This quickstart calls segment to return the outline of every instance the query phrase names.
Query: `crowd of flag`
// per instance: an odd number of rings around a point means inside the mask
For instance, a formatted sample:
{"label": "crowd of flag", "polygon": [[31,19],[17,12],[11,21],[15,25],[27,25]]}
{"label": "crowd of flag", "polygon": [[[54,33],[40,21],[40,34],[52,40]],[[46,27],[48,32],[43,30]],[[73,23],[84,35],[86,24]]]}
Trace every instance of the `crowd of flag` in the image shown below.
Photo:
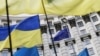
{"label": "crowd of flag", "polygon": [[[12,47],[15,48],[22,47],[16,52],[15,52],[14,56],[28,56],[26,55],[30,56],[34,55],[35,56],[39,56],[39,53],[37,47],[38,45],[42,44],[42,40],[40,27],[40,23],[39,16],[37,15],[35,16],[34,16],[27,18],[24,20],[23,20],[18,24],[10,26],[10,30],[12,41]],[[4,27],[1,27],[0,30],[0,36],[1,34],[0,39],[0,51],[5,48],[10,48],[9,45],[8,34],[7,29],[8,31],[7,26]],[[54,41],[59,41],[64,39],[72,37],[70,35],[70,33],[68,28],[63,28],[65,29],[60,30],[56,35],[53,40]],[[84,48],[84,50],[80,52],[78,56],[89,56],[87,49],[88,48]]]}
{"label": "crowd of flag", "polygon": [[[97,1],[93,0],[92,1],[90,0],[83,0],[85,1],[81,0],[24,0],[24,3],[23,0],[8,0],[8,4],[5,3],[5,0],[0,0],[1,1],[0,4],[0,15],[4,15],[6,14],[5,7],[7,7],[6,5],[10,6],[8,7],[9,9],[9,13],[10,15],[21,14],[25,13],[30,14],[48,14],[65,15],[84,15],[89,13],[94,12],[100,11],[100,0],[95,0]],[[18,24],[11,26],[10,27],[11,38],[12,44],[12,48],[14,48],[23,47],[15,53],[14,56],[39,56],[38,49],[37,51],[37,46],[40,44],[42,44],[42,40],[40,26],[39,16],[37,15],[35,16],[34,16],[27,18],[26,19],[22,21]],[[5,48],[10,48],[9,43],[9,37],[10,39],[8,32],[8,27],[6,26],[4,27],[0,27],[0,51]],[[53,41],[59,41],[63,39],[69,38],[71,37],[68,28],[66,28],[62,29],[54,38]],[[89,56],[87,48],[85,48],[76,56]],[[44,3],[44,7],[43,5]]]}

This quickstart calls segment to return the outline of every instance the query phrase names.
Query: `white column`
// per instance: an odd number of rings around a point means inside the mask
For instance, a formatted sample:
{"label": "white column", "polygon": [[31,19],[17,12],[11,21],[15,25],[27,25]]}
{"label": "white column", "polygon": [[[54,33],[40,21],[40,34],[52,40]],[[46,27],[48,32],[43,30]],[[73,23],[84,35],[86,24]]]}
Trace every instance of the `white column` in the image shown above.
{"label": "white column", "polygon": [[92,41],[93,45],[93,47],[94,45],[97,52],[98,56],[100,56],[100,43],[99,39],[98,39],[93,27],[91,23],[92,22],[88,22],[86,25],[86,27],[90,34],[92,38],[93,43]]}
{"label": "white column", "polygon": [[85,47],[84,46],[80,38],[80,36],[76,27],[72,27],[72,29],[71,30],[76,42],[76,44],[78,48],[78,52],[83,51],[81,50]]}
{"label": "white column", "polygon": [[68,48],[65,44],[65,42],[66,41],[62,40],[60,42],[60,48],[62,56],[69,56],[69,52]]}
{"label": "white column", "polygon": [[45,32],[42,36],[44,49],[44,55],[47,56],[52,56],[50,51],[48,39],[48,36]]}

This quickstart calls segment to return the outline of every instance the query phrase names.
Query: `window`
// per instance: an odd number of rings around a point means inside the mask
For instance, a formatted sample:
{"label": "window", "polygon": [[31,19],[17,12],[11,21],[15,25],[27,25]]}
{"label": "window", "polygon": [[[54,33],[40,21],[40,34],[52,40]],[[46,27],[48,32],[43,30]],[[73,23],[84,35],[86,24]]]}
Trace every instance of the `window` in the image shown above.
{"label": "window", "polygon": [[84,26],[82,21],[78,22],[77,21],[78,27],[80,27]]}
{"label": "window", "polygon": [[54,34],[54,29],[50,29],[52,34]]}
{"label": "window", "polygon": [[99,21],[98,20],[97,16],[93,16],[92,19],[93,22]]}
{"label": "window", "polygon": [[4,50],[3,52],[2,50],[2,56],[8,56],[8,50]]}
{"label": "window", "polygon": [[52,21],[50,21],[48,22],[49,26],[53,26]]}
{"label": "window", "polygon": [[18,23],[22,20],[17,20],[16,23]]}
{"label": "window", "polygon": [[41,32],[43,33],[47,33],[47,26],[41,26]]}
{"label": "window", "polygon": [[88,51],[90,56],[95,54],[93,48],[88,48]]}
{"label": "window", "polygon": [[0,25],[0,27],[3,27],[3,25]]}
{"label": "window", "polygon": [[76,54],[75,53],[71,53],[71,56],[76,56]]}
{"label": "window", "polygon": [[63,26],[63,30],[65,28],[67,28],[67,26]]}
{"label": "window", "polygon": [[68,26],[63,26],[63,30],[65,28],[68,28]]}
{"label": "window", "polygon": [[68,47],[70,51],[71,50],[73,49],[73,45],[70,43],[68,43]]}
{"label": "window", "polygon": [[[7,22],[7,20],[6,19],[2,19],[1,22]],[[10,24],[12,21],[13,20],[9,20]]]}
{"label": "window", "polygon": [[4,22],[4,26],[7,26],[9,24],[5,23]]}
{"label": "window", "polygon": [[39,55],[42,56],[43,56],[43,51],[41,47],[38,47]]}
{"label": "window", "polygon": [[90,43],[90,39],[86,38],[84,38],[84,43],[85,45],[89,45]]}
{"label": "window", "polygon": [[98,25],[95,25],[97,30],[100,30],[100,24],[96,24]]}
{"label": "window", "polygon": [[61,23],[57,23],[59,24],[54,24],[56,29],[56,31],[62,30],[61,29]]}
{"label": "window", "polygon": [[80,30],[81,35],[86,34],[86,29],[82,29],[84,30]]}

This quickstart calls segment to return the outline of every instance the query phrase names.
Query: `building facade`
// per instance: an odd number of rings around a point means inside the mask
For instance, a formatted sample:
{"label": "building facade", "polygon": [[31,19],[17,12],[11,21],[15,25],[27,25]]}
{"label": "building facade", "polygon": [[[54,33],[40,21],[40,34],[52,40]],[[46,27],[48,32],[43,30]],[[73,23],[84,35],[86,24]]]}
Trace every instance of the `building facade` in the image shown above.
{"label": "building facade", "polygon": [[[58,41],[54,41],[54,44],[56,48],[57,56],[76,56],[85,48],[87,48],[90,56],[100,56],[100,14],[98,11],[97,13],[93,13],[82,16],[60,16],[52,15],[54,16],[49,15],[51,16],[48,15],[49,22],[48,23],[47,25],[47,22],[44,15],[40,15],[40,19],[41,27],[42,36],[43,44],[39,46],[38,45],[38,49],[40,56],[55,56],[55,54],[53,46],[51,39],[52,39],[50,35],[49,28],[48,30],[48,26],[49,23],[50,28],[50,30],[53,38],[61,29],[64,29],[62,28],[67,27],[69,29],[71,37],[69,38]],[[10,16],[10,25],[12,25],[16,24],[22,20],[30,16]],[[5,16],[1,16],[0,19],[0,27],[6,26],[7,25],[7,21]],[[0,56],[9,56],[10,54],[10,49],[5,49],[0,52]],[[13,53],[17,51],[19,48],[15,49],[14,48]]]}

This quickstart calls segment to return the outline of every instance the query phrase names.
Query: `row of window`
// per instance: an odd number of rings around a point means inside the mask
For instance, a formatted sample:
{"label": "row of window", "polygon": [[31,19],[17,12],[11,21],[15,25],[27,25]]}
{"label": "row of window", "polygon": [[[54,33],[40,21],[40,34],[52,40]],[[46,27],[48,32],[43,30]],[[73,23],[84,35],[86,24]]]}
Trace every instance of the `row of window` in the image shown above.
{"label": "row of window", "polygon": [[[93,25],[94,29],[99,30],[100,30],[100,18],[97,14],[95,15],[90,18]],[[81,21],[76,22],[77,25],[80,30],[79,30],[81,35],[87,33],[86,29],[82,27],[84,27],[84,21],[80,20]],[[87,17],[87,19],[88,19],[88,18]],[[82,29],[81,30],[81,28],[82,28]]]}
{"label": "row of window", "polygon": [[[2,18],[1,23],[3,23],[3,25],[0,24],[0,26],[7,26],[8,24],[7,25],[7,20],[3,19]],[[15,20],[17,21],[13,21],[16,23],[20,22],[22,20]],[[12,24],[13,20],[9,20],[10,24]]]}

